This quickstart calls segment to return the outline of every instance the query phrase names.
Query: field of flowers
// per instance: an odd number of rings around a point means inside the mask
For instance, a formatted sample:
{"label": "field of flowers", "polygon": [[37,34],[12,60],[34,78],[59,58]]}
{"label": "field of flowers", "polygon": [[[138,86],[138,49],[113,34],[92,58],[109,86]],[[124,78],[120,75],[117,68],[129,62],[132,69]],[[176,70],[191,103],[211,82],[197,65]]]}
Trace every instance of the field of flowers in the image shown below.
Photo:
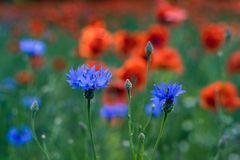
{"label": "field of flowers", "polygon": [[239,94],[240,86],[240,2],[236,0],[191,0],[182,2],[176,0],[134,1],[107,0],[100,1],[24,2],[19,1],[0,3],[0,160],[194,160],[240,160],[240,98]]}

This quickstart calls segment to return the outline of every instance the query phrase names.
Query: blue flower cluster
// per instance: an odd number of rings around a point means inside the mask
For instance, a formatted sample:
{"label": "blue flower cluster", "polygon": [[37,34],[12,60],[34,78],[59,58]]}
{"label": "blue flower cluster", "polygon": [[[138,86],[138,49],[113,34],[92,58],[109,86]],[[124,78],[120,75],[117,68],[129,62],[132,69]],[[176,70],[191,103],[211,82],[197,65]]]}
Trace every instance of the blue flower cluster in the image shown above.
{"label": "blue flower cluster", "polygon": [[100,113],[101,117],[103,117],[103,118],[111,120],[113,118],[119,117],[120,118],[126,117],[128,113],[128,108],[127,104],[121,103],[116,103],[118,104],[110,105],[105,105],[101,108]]}
{"label": "blue flower cluster", "polygon": [[180,85],[176,83],[172,84],[172,83],[167,84],[162,83],[161,82],[159,86],[155,84],[154,83],[154,87],[155,89],[151,92],[153,97],[152,96],[152,101],[153,103],[158,105],[163,106],[163,110],[167,112],[171,111],[172,108],[174,104],[175,106],[176,101],[176,97],[185,92],[186,91],[182,90],[182,85]]}
{"label": "blue flower cluster", "polygon": [[19,47],[22,52],[30,56],[43,56],[45,52],[46,48],[46,46],[44,42],[39,40],[29,39],[22,39],[19,43]]}
{"label": "blue flower cluster", "polygon": [[4,89],[9,90],[14,90],[16,88],[17,84],[15,79],[11,77],[7,77],[3,79],[1,85]]}
{"label": "blue flower cluster", "polygon": [[32,133],[30,128],[26,126],[23,126],[19,128],[15,127],[13,127],[9,129],[7,135],[7,139],[9,143],[10,144],[17,145],[17,146],[25,144],[30,141],[32,140]]}
{"label": "blue flower cluster", "polygon": [[25,108],[29,108],[30,109],[33,102],[36,101],[37,101],[39,107],[40,107],[42,102],[41,102],[40,98],[39,98],[35,96],[26,96],[22,97],[21,101],[21,105],[25,107]]}
{"label": "blue flower cluster", "polygon": [[77,68],[77,70],[73,70],[75,69],[71,68],[68,74],[66,74],[66,75],[68,79],[67,81],[73,89],[77,89],[81,88],[85,91],[97,89],[106,88],[108,85],[109,81],[112,76],[108,69],[103,70],[102,66],[100,70],[96,70],[95,66],[94,66],[91,68],[87,66],[83,65],[82,66]]}

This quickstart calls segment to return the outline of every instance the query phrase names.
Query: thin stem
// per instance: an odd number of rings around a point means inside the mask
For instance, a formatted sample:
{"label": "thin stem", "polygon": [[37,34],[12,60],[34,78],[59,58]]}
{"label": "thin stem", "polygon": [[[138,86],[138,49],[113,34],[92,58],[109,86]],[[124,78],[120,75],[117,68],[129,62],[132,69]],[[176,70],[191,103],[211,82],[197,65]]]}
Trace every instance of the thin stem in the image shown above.
{"label": "thin stem", "polygon": [[148,88],[148,83],[150,76],[150,70],[149,72],[150,68],[150,58],[147,62],[147,66],[146,77],[146,83],[144,87],[144,92],[143,101],[143,105],[145,105],[146,100],[146,96]]}
{"label": "thin stem", "polygon": [[[148,81],[150,78],[150,64],[151,60],[150,58],[147,62],[147,70],[146,77],[147,75],[146,80],[146,82],[144,96],[144,100],[143,104],[145,104],[146,94],[148,87],[147,88]],[[151,122],[152,118],[153,115],[151,114],[149,118],[143,128],[143,132],[147,129]],[[152,114],[154,110],[154,109],[153,107],[152,110]]]}
{"label": "thin stem", "polygon": [[140,160],[144,160],[144,141],[141,142],[140,156]]}
{"label": "thin stem", "polygon": [[219,71],[220,75],[219,76],[220,80],[225,81],[226,80],[225,73],[225,65],[221,65],[224,64],[224,63],[225,58],[223,57],[225,57],[223,48],[222,50],[219,50],[217,54],[218,58],[219,67]]}
{"label": "thin stem", "polygon": [[131,92],[132,91],[128,90],[128,105],[129,109],[128,114],[128,124],[129,136],[130,146],[132,154],[133,159],[135,159],[135,156],[133,142],[133,136],[132,125],[131,110]]}
{"label": "thin stem", "polygon": [[155,153],[158,146],[163,133],[164,125],[166,121],[167,117],[167,113],[164,113],[164,118],[163,118],[159,132],[156,143],[155,143],[152,155],[152,160],[153,158]]}
{"label": "thin stem", "polygon": [[148,127],[150,124],[153,117],[154,108],[152,106],[152,111],[150,117],[146,123],[143,129],[144,132]]}
{"label": "thin stem", "polygon": [[[149,72],[150,66],[150,56],[149,59],[147,61],[147,65],[146,78],[146,82],[144,90],[143,107],[145,106],[146,98],[146,96],[148,88],[148,83],[150,76],[150,70]],[[139,160],[139,159],[143,160],[144,148],[144,142],[138,142],[138,150],[137,159]],[[150,117],[151,118],[149,118],[141,131],[141,132],[145,132],[145,131],[148,127],[149,126],[152,119],[152,113]],[[141,141],[140,139],[139,141]],[[153,109],[152,110],[153,112]]]}
{"label": "thin stem", "polygon": [[35,127],[35,120],[34,122],[35,114],[37,113],[33,112],[32,111],[31,120],[31,125],[32,131],[32,135],[38,146],[45,155],[46,156],[48,160],[50,160],[50,158],[49,154],[47,150],[47,148],[45,142],[43,147],[37,137]]}
{"label": "thin stem", "polygon": [[43,147],[44,149],[48,160],[50,159],[48,150],[44,139],[43,141]]}
{"label": "thin stem", "polygon": [[96,160],[97,159],[95,149],[95,147],[93,139],[92,130],[92,124],[90,114],[90,99],[87,99],[87,108],[88,122],[88,126],[90,135],[92,148],[94,157],[94,160]]}
{"label": "thin stem", "polygon": [[218,149],[216,154],[213,160],[219,160],[220,154],[219,149]]}

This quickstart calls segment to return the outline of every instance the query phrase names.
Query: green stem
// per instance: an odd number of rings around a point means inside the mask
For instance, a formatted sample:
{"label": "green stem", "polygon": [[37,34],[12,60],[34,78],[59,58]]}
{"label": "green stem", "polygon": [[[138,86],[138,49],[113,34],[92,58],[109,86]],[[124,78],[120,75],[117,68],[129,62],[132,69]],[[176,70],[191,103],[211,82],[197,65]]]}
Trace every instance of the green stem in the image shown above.
{"label": "green stem", "polygon": [[144,160],[144,141],[142,142],[141,143],[140,156],[140,160]]}
{"label": "green stem", "polygon": [[217,149],[216,155],[215,155],[213,160],[219,160],[220,158],[220,156],[221,150],[219,146]]}
{"label": "green stem", "polygon": [[88,126],[90,135],[92,148],[94,159],[95,160],[97,159],[95,149],[94,140],[93,142],[92,128],[92,124],[90,114],[90,99],[87,99],[87,108],[88,122]]}
{"label": "green stem", "polygon": [[167,113],[164,113],[164,118],[163,118],[159,132],[156,143],[155,143],[152,155],[152,160],[153,158],[155,153],[158,146],[163,133],[164,126],[167,118]]}
{"label": "green stem", "polygon": [[148,88],[148,83],[150,76],[150,70],[149,72],[150,66],[150,60],[148,60],[147,65],[146,78],[146,83],[144,89],[143,103],[144,106],[146,101],[146,96]]}
{"label": "green stem", "polygon": [[148,127],[150,124],[153,117],[154,108],[152,106],[152,112],[149,119],[148,120],[145,125],[143,129],[144,132]]}
{"label": "green stem", "polygon": [[[146,99],[146,93],[148,89],[148,87],[147,87],[150,76],[150,70],[151,58],[149,58],[147,62],[147,70],[146,77],[147,75],[146,79],[146,83],[144,91],[144,100],[143,105],[145,105]],[[152,114],[151,114],[150,118],[149,118],[143,128],[143,132],[147,129],[150,124],[152,120]],[[155,108],[152,108],[152,113],[154,109]]]}
{"label": "green stem", "polygon": [[43,147],[44,149],[48,160],[50,160],[49,153],[44,139],[43,141]]}
{"label": "green stem", "polygon": [[[148,83],[150,76],[150,70],[149,72],[150,68],[150,56],[148,60],[147,59],[147,64],[146,79],[146,83],[144,89],[143,103],[143,107],[145,106],[146,100],[146,96],[148,89]],[[142,140],[139,140],[138,145],[138,149],[137,158],[138,160],[141,159],[141,160],[143,159],[144,149],[144,142],[139,142]],[[149,118],[144,126],[140,131],[141,132],[145,132],[145,131],[148,127],[149,126],[152,119],[152,113],[150,117],[151,118]]]}
{"label": "green stem", "polygon": [[32,135],[38,146],[45,155],[46,156],[48,160],[50,160],[50,158],[49,154],[47,150],[47,149],[45,142],[43,147],[37,137],[35,127],[35,120],[34,122],[35,114],[37,113],[33,112],[32,111],[31,120],[32,134]]}
{"label": "green stem", "polygon": [[220,80],[225,81],[226,80],[225,73],[225,65],[221,65],[224,64],[225,57],[223,48],[222,50],[218,51],[217,55],[218,57],[219,68],[220,78],[219,76]]}
{"label": "green stem", "polygon": [[129,136],[130,146],[132,154],[133,159],[135,159],[135,156],[133,142],[133,137],[132,124],[131,109],[131,92],[132,91],[128,90],[128,105],[129,109],[128,114],[128,124]]}

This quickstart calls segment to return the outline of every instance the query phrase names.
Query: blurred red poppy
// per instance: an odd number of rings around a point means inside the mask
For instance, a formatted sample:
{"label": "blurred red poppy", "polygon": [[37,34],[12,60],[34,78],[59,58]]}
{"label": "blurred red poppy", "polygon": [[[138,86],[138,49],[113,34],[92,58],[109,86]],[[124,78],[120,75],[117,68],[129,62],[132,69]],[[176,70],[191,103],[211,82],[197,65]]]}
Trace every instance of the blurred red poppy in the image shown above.
{"label": "blurred red poppy", "polygon": [[141,58],[135,57],[128,59],[124,64],[118,71],[117,69],[117,73],[116,73],[119,78],[124,81],[127,79],[128,79],[132,82],[133,86],[133,89],[141,89],[144,85],[146,81],[146,75],[147,65],[145,61]]}
{"label": "blurred red poppy", "polygon": [[116,49],[123,57],[127,57],[137,45],[138,41],[138,38],[136,34],[131,34],[126,31],[122,30],[121,30],[117,32],[116,32],[114,36],[114,41]]}
{"label": "blurred red poppy", "polygon": [[52,64],[54,69],[57,71],[64,71],[66,67],[66,63],[64,58],[62,57],[58,57],[54,59]]}
{"label": "blurred red poppy", "polygon": [[228,110],[229,111],[233,111],[239,107],[240,105],[240,100],[238,97],[237,93],[237,89],[235,85],[230,82],[226,82],[218,81],[214,83],[213,83],[202,89],[200,94],[201,98],[201,103],[202,107],[216,111],[218,107],[222,106]]}
{"label": "blurred red poppy", "polygon": [[163,3],[159,4],[157,8],[156,15],[157,18],[160,23],[168,24],[172,24],[177,25],[181,23],[182,22],[187,19],[187,14],[185,10],[176,5],[174,5],[167,3],[161,4]]}
{"label": "blurred red poppy", "polygon": [[147,60],[147,56],[145,50],[145,48],[148,42],[147,40],[147,36],[146,36],[147,34],[142,32],[138,32],[137,37],[138,41],[137,45],[133,48],[132,55],[135,56],[139,57],[145,60],[145,61]]}
{"label": "blurred red poppy", "polygon": [[160,49],[165,47],[169,39],[169,32],[167,28],[163,26],[156,25],[152,25],[147,32],[143,33],[139,33],[137,34],[138,38],[138,42],[136,46],[134,47],[132,52],[134,56],[140,57],[146,61],[147,60],[146,51],[145,53],[145,48],[147,44],[149,41],[153,44],[154,50]]}
{"label": "blurred red poppy", "polygon": [[24,70],[19,72],[16,74],[16,81],[20,84],[26,84],[33,80],[33,75],[32,75],[27,71]]}
{"label": "blurred red poppy", "polygon": [[30,32],[33,37],[41,37],[43,34],[45,30],[46,26],[46,25],[42,20],[38,19],[33,19],[35,20],[31,20],[29,23],[29,26]]}
{"label": "blurred red poppy", "polygon": [[86,58],[95,58],[101,56],[108,48],[111,42],[111,36],[109,32],[106,29],[103,23],[97,22],[99,23],[94,23],[89,25],[82,29],[81,35],[79,43],[79,49],[78,56]]}
{"label": "blurred red poppy", "polygon": [[154,25],[150,27],[146,34],[146,39],[145,43],[146,45],[149,40],[152,43],[154,48],[156,49],[164,47],[167,43],[169,39],[169,34],[170,34],[167,28],[163,26],[158,25]]}
{"label": "blurred red poppy", "polygon": [[237,51],[233,53],[229,58],[227,62],[227,70],[229,74],[235,74],[240,73],[240,51]]}
{"label": "blurred red poppy", "polygon": [[18,41],[10,41],[7,45],[8,50],[12,53],[14,53],[12,54],[18,53],[19,49],[19,46]]}
{"label": "blurred red poppy", "polygon": [[36,68],[40,68],[43,67],[44,63],[44,60],[42,56],[33,56],[31,57],[30,58],[30,59],[32,67],[38,69]]}
{"label": "blurred red poppy", "polygon": [[113,118],[112,118],[110,123],[110,127],[114,127],[119,125],[123,123],[124,119],[119,117],[115,117]]}
{"label": "blurred red poppy", "polygon": [[210,25],[205,26],[202,31],[201,36],[202,42],[204,46],[210,53],[214,53],[214,51],[217,51],[221,46],[225,40],[225,30],[226,30],[225,26],[221,25],[214,24],[210,24]]}
{"label": "blurred red poppy", "polygon": [[95,64],[96,70],[100,70],[100,69],[102,66],[105,70],[107,68],[105,64],[102,62],[94,60],[88,60],[84,63],[88,66],[91,67],[93,67]]}
{"label": "blurred red poppy", "polygon": [[167,70],[171,70],[176,72],[180,74],[181,73],[185,70],[184,69],[183,65],[182,60],[179,53],[176,49],[172,48],[164,48],[162,49],[154,50],[154,53],[152,55],[152,60],[151,67],[154,69]]}
{"label": "blurred red poppy", "polygon": [[103,97],[103,104],[112,105],[118,103],[126,103],[127,101],[127,92],[124,86],[124,82],[122,81],[114,81],[110,83],[108,88],[104,90]]}

